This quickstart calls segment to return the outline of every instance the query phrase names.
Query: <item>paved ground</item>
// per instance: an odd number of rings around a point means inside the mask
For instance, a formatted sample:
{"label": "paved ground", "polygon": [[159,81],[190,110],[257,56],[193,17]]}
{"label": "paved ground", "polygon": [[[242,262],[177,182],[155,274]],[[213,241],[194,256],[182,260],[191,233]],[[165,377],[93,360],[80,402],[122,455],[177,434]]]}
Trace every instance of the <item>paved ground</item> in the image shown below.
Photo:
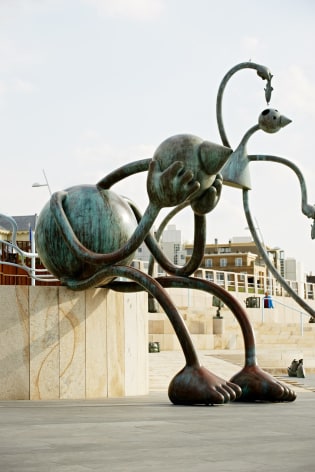
{"label": "paved ground", "polygon": [[[227,405],[207,407],[182,407],[172,405],[166,396],[169,377],[183,366],[182,353],[150,353],[150,372],[151,392],[149,396],[106,400],[42,402],[12,401],[0,402],[0,472],[75,472],[106,471],[111,472],[172,471],[195,472],[212,471],[223,472],[236,471],[249,472],[284,471],[305,472],[314,470],[315,452],[314,444],[315,428],[315,394],[307,384],[315,382],[315,377],[302,379],[283,379],[300,382],[296,387],[298,398],[294,403],[274,404],[252,404],[232,403]],[[239,366],[202,352],[202,362],[214,372],[227,378],[239,369]]]}
{"label": "paved ground", "polygon": [[[166,391],[169,384],[174,375],[184,366],[184,357],[181,351],[172,352],[170,351],[150,354],[150,391]],[[211,371],[225,379],[229,379],[243,367],[244,355],[243,351],[212,350],[214,351],[206,351],[199,353],[201,363],[207,367]],[[315,390],[315,373],[309,373],[306,365],[305,370],[305,378],[299,378],[289,377],[285,374],[275,375],[279,380],[287,383],[299,393],[301,387],[310,390]],[[287,367],[283,366],[284,373]],[[263,358],[268,357],[265,354]],[[280,369],[274,369],[277,371]]]}

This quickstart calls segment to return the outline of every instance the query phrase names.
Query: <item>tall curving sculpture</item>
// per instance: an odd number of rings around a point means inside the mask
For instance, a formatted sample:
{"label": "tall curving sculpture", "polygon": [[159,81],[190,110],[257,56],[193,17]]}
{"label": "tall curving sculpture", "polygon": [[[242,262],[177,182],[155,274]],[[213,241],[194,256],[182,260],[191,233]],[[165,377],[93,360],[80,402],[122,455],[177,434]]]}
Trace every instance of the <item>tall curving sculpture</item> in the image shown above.
{"label": "tall curving sculpture", "polygon": [[[218,204],[223,184],[232,185],[243,190],[244,208],[252,235],[268,266],[280,282],[311,316],[315,317],[313,310],[291,290],[272,265],[255,231],[248,203],[248,192],[250,188],[249,163],[257,161],[272,161],[290,166],[297,175],[301,186],[302,198],[302,211],[309,217],[314,219],[315,208],[307,203],[306,187],[302,174],[291,162],[275,156],[247,155],[246,145],[250,137],[259,130],[269,133],[275,133],[291,121],[276,110],[267,108],[259,116],[258,123],[248,130],[235,150],[231,148],[224,129],[222,115],[222,99],[226,84],[232,75],[243,68],[254,69],[265,82],[265,96],[268,105],[273,91],[271,84],[272,75],[267,67],[247,61],[234,67],[224,77],[219,88],[217,99],[217,119],[222,145],[216,144],[193,135],[185,134],[170,137],[160,144],[152,158],[131,162],[113,171],[95,185],[80,185],[54,193],[39,215],[36,230],[36,247],[41,260],[49,271],[71,290],[83,290],[90,287],[103,286],[122,292],[146,290],[150,301],[157,300],[169,319],[179,340],[187,363],[169,384],[169,399],[175,404],[219,404],[231,401],[255,401],[288,402],[296,398],[295,392],[262,370],[257,364],[254,332],[244,309],[232,295],[221,287],[209,281],[191,276],[199,267],[203,258],[206,239],[206,216]],[[239,323],[244,338],[245,354],[244,367],[229,382],[222,379],[201,365],[184,321],[165,289],[172,287],[199,290],[215,295],[232,311]],[[176,266],[165,256],[159,245],[159,238],[167,222],[187,205],[191,207],[194,219],[194,243],[192,256],[184,266]],[[149,203],[143,215],[133,202],[116,194],[112,189],[115,183],[139,172],[146,172]],[[151,253],[148,275],[130,266],[134,252],[144,241]],[[173,207],[155,235],[150,232],[161,209],[166,207]],[[153,263],[158,262],[169,276],[163,277],[153,277]]]}

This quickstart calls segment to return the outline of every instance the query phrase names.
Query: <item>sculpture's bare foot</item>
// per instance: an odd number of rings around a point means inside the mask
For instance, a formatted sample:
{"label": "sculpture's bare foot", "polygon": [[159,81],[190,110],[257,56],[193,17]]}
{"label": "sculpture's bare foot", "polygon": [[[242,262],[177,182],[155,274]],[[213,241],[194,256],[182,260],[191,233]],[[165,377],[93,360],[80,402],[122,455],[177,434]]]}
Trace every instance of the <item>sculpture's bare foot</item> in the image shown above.
{"label": "sculpture's bare foot", "polygon": [[240,386],[242,390],[242,395],[236,400],[246,402],[262,401],[271,402],[286,402],[293,401],[297,398],[295,392],[285,385],[278,381],[271,375],[261,369],[257,364],[253,366],[246,366],[238,373],[231,378],[231,382],[233,382]]}
{"label": "sculpture's bare foot", "polygon": [[221,404],[236,400],[241,394],[241,388],[231,382],[226,381],[212,373],[203,366],[185,366],[173,379],[170,384],[168,392],[169,397],[172,403],[185,405],[204,404],[208,405]]}

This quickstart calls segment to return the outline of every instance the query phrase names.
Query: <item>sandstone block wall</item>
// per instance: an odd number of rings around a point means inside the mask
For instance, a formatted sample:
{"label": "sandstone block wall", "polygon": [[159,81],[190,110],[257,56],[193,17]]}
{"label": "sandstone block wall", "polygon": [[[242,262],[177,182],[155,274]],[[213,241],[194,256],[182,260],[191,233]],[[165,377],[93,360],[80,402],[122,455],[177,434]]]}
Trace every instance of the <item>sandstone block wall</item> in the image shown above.
{"label": "sandstone block wall", "polygon": [[146,293],[131,294],[118,293],[105,289],[91,289],[81,292],[74,292],[62,287],[0,286],[0,399],[42,400],[67,399],[78,399],[148,394],[148,339],[146,301]]}

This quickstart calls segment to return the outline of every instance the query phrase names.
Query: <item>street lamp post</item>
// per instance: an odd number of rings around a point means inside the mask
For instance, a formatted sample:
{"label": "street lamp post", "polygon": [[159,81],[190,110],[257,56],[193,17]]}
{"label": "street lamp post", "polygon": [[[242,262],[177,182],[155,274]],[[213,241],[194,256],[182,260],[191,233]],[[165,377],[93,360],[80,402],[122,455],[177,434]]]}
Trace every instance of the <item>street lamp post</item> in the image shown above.
{"label": "street lamp post", "polygon": [[47,177],[43,168],[42,170],[45,180],[46,183],[41,184],[41,183],[36,182],[32,184],[32,187],[41,187],[46,186],[48,189],[51,196],[52,194],[51,189],[48,182]]}
{"label": "street lamp post", "polygon": [[[45,183],[42,183],[36,182],[32,184],[32,187],[42,187],[46,186],[48,189],[50,196],[52,195],[51,189],[46,175],[44,169],[42,169],[43,175],[44,175]],[[31,257],[31,262],[32,274],[35,275],[36,269],[36,264],[35,257]],[[32,233],[31,244],[31,252],[34,253],[35,253],[36,250],[35,245],[35,241],[34,236]],[[32,277],[32,285],[35,285],[35,278]]]}

